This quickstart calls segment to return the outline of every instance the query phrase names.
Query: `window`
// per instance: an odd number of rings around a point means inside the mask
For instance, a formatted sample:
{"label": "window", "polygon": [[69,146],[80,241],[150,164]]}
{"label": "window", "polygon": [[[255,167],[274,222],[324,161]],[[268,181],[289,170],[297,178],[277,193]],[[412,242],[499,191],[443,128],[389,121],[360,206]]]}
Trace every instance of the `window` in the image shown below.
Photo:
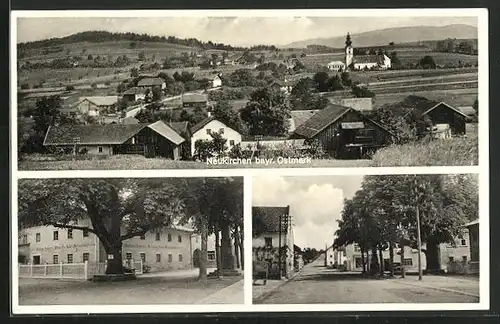
{"label": "window", "polygon": [[466,246],[467,244],[466,239],[461,239],[461,244],[462,246]]}
{"label": "window", "polygon": [[103,152],[103,147],[101,146],[98,147],[98,152],[101,153]]}
{"label": "window", "polygon": [[167,238],[168,242],[171,242],[172,241],[172,237],[170,233],[169,232]]}
{"label": "window", "polygon": [[140,257],[142,261],[142,262],[146,262],[146,254],[144,253],[140,253]]}
{"label": "window", "polygon": [[72,229],[68,229],[67,236],[68,239],[72,239],[73,237],[73,233]]}
{"label": "window", "polygon": [[27,244],[28,242],[28,236],[27,234],[23,234],[22,237],[22,244]]}
{"label": "window", "polygon": [[411,259],[404,259],[403,261],[403,265],[408,266],[413,266],[413,260]]}
{"label": "window", "polygon": [[268,247],[272,247],[272,237],[266,237],[264,238],[265,242],[265,246]]}
{"label": "window", "polygon": [[53,240],[58,240],[58,231],[54,231],[53,234]]}
{"label": "window", "polygon": [[145,234],[141,234],[140,237],[141,240],[145,240]]}
{"label": "window", "polygon": [[454,257],[449,257],[449,262],[454,262]]}
{"label": "window", "polygon": [[172,255],[170,252],[168,255],[168,262],[171,263],[172,261]]}
{"label": "window", "polygon": [[159,263],[161,262],[161,254],[160,253],[156,253],[156,262]]}
{"label": "window", "polygon": [[178,237],[178,242],[181,243],[182,243],[182,237],[180,234]]}
{"label": "window", "polygon": [[462,260],[465,264],[466,263],[468,258],[466,257],[468,256],[462,256]]}
{"label": "window", "polygon": [[346,251],[343,251],[342,254],[345,258],[346,256]]}
{"label": "window", "polygon": [[89,231],[86,229],[84,229],[83,232],[83,237],[88,237],[89,235]]}
{"label": "window", "polygon": [[331,255],[328,257],[333,258],[333,255],[329,254]]}
{"label": "window", "polygon": [[179,262],[182,262],[183,260],[183,255],[181,254],[179,254],[178,257]]}
{"label": "window", "polygon": [[206,129],[206,133],[209,134],[211,134],[211,129]]}
{"label": "window", "polygon": [[41,238],[41,234],[40,233],[36,233],[36,242],[40,242]]}
{"label": "window", "polygon": [[229,142],[230,146],[234,146],[235,145],[235,141],[234,140],[230,140]]}
{"label": "window", "polygon": [[207,254],[207,260],[210,261],[214,261],[216,257],[215,252],[216,251],[208,251]]}
{"label": "window", "polygon": [[73,254],[68,254],[67,257],[67,263],[73,263]]}
{"label": "window", "polygon": [[56,255],[53,255],[53,264],[58,264],[59,262],[59,258],[58,257],[60,256]]}
{"label": "window", "polygon": [[220,134],[224,134],[224,128],[220,128],[219,131]]}
{"label": "window", "polygon": [[156,235],[155,239],[157,240],[155,241],[160,241],[160,232],[157,232]]}
{"label": "window", "polygon": [[88,261],[89,261],[89,255],[90,257],[89,253],[83,253],[83,262]]}
{"label": "window", "polygon": [[195,238],[195,242],[198,243],[199,242],[199,238],[197,235]]}
{"label": "window", "polygon": [[354,244],[354,251],[356,252],[360,252],[361,250],[359,244],[355,243],[357,244]]}
{"label": "window", "polygon": [[128,252],[127,254],[126,252],[126,258],[127,260],[131,260],[132,258],[132,253]]}

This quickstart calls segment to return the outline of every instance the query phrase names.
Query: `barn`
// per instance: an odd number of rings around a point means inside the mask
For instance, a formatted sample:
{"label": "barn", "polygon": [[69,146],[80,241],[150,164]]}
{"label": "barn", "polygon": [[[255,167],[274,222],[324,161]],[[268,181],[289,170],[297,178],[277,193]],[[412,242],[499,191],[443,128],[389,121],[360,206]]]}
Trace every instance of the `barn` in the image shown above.
{"label": "barn", "polygon": [[54,147],[81,154],[95,155],[138,154],[148,157],[164,157],[174,159],[180,158],[180,146],[185,140],[175,131],[169,126],[161,121],[150,124],[138,123],[140,124],[74,125],[50,126],[47,131],[43,144],[46,147]]}
{"label": "barn", "polygon": [[318,140],[325,151],[334,158],[361,158],[381,147],[389,145],[397,140],[397,136],[382,125],[372,120],[356,109],[334,104],[332,104],[327,107],[319,111],[306,121],[297,127],[290,138],[302,138],[308,141]]}

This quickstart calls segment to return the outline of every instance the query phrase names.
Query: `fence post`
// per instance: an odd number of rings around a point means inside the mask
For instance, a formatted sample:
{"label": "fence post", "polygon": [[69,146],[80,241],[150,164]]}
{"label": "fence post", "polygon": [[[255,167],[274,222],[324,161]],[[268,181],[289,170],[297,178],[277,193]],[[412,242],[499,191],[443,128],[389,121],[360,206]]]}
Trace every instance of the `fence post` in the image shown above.
{"label": "fence post", "polygon": [[47,265],[45,262],[44,269],[44,277],[47,277]]}
{"label": "fence post", "polygon": [[87,274],[88,268],[88,261],[84,261],[84,279],[87,280],[88,278],[88,272]]}
{"label": "fence post", "polygon": [[60,278],[64,277],[63,276],[63,263],[61,262],[59,263],[60,267]]}

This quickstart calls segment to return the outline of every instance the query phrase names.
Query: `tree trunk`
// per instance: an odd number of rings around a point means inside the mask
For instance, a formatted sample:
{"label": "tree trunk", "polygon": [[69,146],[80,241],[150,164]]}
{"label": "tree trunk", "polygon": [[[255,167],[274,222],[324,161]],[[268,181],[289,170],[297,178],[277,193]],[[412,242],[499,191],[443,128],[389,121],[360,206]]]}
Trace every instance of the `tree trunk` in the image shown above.
{"label": "tree trunk", "polygon": [[202,220],[201,231],[201,249],[200,253],[199,272],[198,280],[202,282],[206,282],[207,278],[207,245],[208,231],[207,224],[205,224]]}
{"label": "tree trunk", "polygon": [[220,259],[220,233],[218,229],[216,229],[215,232],[215,252],[217,273],[220,275],[221,268]]}
{"label": "tree trunk", "polygon": [[240,259],[241,269],[244,270],[244,255],[243,238],[243,232],[240,232],[239,230],[239,238],[238,242],[240,254]]}
{"label": "tree trunk", "polygon": [[394,277],[394,265],[393,267],[394,259],[394,245],[392,241],[390,242],[389,243],[389,258],[390,258],[389,262],[389,266],[390,276],[393,277]]}
{"label": "tree trunk", "polygon": [[[105,247],[106,253],[108,254],[106,270],[105,271],[106,274],[122,274],[124,273],[122,257],[122,243],[120,242],[111,247]],[[110,256],[112,256],[112,259],[110,259]]]}
{"label": "tree trunk", "polygon": [[234,231],[234,239],[233,237],[234,243],[234,252],[236,264],[236,268],[240,269],[239,246],[239,237],[238,228],[239,227],[235,226]]}
{"label": "tree trunk", "polygon": [[371,260],[371,273],[369,274],[373,275],[375,274],[379,271],[379,267],[378,258],[376,245],[372,247]]}
{"label": "tree trunk", "polygon": [[231,244],[230,229],[228,224],[224,224],[222,227],[221,244],[221,264],[222,270],[234,270],[234,258],[232,249]]}
{"label": "tree trunk", "polygon": [[363,270],[362,268],[362,273],[365,274],[367,269],[366,270],[365,253],[363,248],[361,248],[361,256],[362,266]]}
{"label": "tree trunk", "polygon": [[384,264],[383,253],[382,248],[383,247],[379,246],[379,258],[380,272],[380,276],[383,276],[384,274],[385,269]]}
{"label": "tree trunk", "polygon": [[400,255],[401,275],[402,278],[405,278],[405,267],[404,262],[405,252],[404,254],[405,249],[404,242],[402,242],[401,245]]}

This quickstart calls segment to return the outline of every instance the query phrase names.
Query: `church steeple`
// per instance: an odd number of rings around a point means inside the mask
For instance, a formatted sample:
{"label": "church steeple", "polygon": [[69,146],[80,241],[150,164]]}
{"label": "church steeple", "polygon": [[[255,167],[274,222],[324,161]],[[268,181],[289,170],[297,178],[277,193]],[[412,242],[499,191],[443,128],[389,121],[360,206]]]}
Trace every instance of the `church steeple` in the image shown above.
{"label": "church steeple", "polygon": [[348,32],[346,36],[345,47],[348,48],[346,47],[351,47],[352,43],[351,38],[349,32]]}
{"label": "church steeple", "polygon": [[353,50],[351,38],[349,33],[347,33],[345,44],[345,67],[348,71],[353,62]]}

